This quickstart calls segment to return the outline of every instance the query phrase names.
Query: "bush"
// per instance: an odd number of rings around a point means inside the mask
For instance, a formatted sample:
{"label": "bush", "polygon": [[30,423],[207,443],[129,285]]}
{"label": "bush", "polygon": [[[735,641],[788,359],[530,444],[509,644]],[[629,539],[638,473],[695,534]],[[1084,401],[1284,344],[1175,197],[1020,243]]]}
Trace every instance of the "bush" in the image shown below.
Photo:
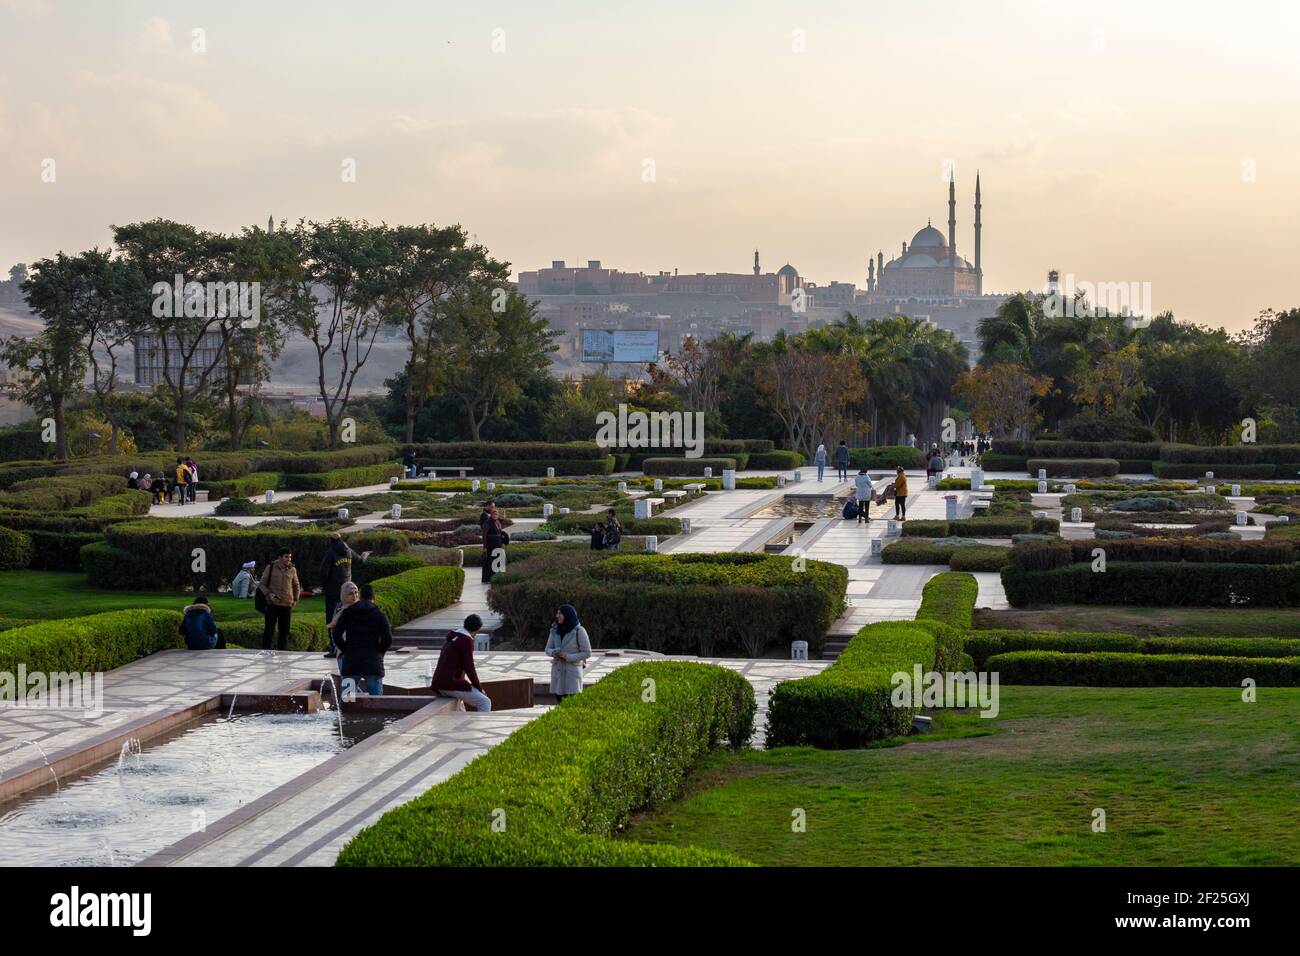
{"label": "bush", "polygon": [[804,455],[798,452],[785,450],[776,450],[767,452],[750,454],[748,468],[752,470],[791,470],[803,466],[806,460]]}
{"label": "bush", "polygon": [[415,554],[404,553],[385,556],[372,556],[365,561],[353,562],[352,569],[352,580],[359,585],[372,582],[390,576],[426,566],[425,562]]}
{"label": "bush", "polygon": [[[726,739],[733,747],[743,745],[751,733],[755,704],[752,688],[738,673],[712,665],[667,661],[634,663],[616,670],[590,688],[524,726],[443,783],[387,813],[344,845],[337,861],[339,866],[484,866],[733,865],[743,861],[720,853],[610,839],[635,810],[650,807],[676,796],[687,773],[699,759]],[[490,824],[498,810],[505,812],[506,829],[495,833]],[[643,701],[645,681],[654,681],[654,702]]]}
{"label": "bush", "polygon": [[[893,445],[857,448],[850,449],[850,466],[855,469],[867,468],[872,469],[894,468],[901,466],[907,469],[915,469],[924,468],[925,464],[924,454],[921,449],[906,445]],[[828,449],[828,467],[833,466],[835,449]]]}
{"label": "bush", "polygon": [[753,553],[727,554],[614,554],[578,549],[559,552],[545,543],[531,560],[515,563],[495,577],[488,595],[489,606],[508,618],[527,647],[543,647],[556,607],[568,602],[578,610],[594,646],[643,648],[654,651],[714,656],[718,647],[759,658],[768,647],[785,645],[794,640],[807,640],[813,653],[819,650],[828,629],[843,610],[848,570],[838,565],[809,560],[804,571],[795,570],[790,559]]}
{"label": "bush", "polygon": [[457,602],[462,592],[464,580],[464,571],[459,567],[425,566],[375,580],[376,603],[385,613],[394,628]]}
{"label": "bush", "polygon": [[1167,444],[1162,447],[1159,457],[1167,463],[1194,464],[1209,463],[1209,469],[1218,472],[1214,465],[1247,465],[1258,464],[1283,465],[1300,461],[1300,445],[1280,445],[1246,444],[1227,446],[1201,446],[1181,444]]}
{"label": "bush", "polygon": [[998,571],[1008,562],[1010,549],[1002,546],[983,544],[973,540],[960,538],[928,539],[903,539],[888,545],[882,550],[882,562],[887,564],[928,565],[949,565],[953,570],[970,571]]}
{"label": "bush", "polygon": [[29,534],[7,528],[0,527],[0,570],[19,570],[29,567],[33,557],[33,540]]}
{"label": "bush", "polygon": [[1111,477],[1119,473],[1121,464],[1115,459],[1106,458],[1088,459],[1058,459],[1032,458],[1027,461],[1026,468],[1029,474],[1036,476],[1040,470],[1045,470],[1048,478],[1062,478]]}
{"label": "bush", "polygon": [[393,462],[382,462],[377,464],[337,469],[316,473],[289,473],[282,476],[280,487],[288,490],[317,491],[333,490],[387,484],[389,477],[401,476],[401,464]]}
{"label": "bush", "polygon": [[1271,464],[1210,464],[1206,463],[1192,464],[1155,461],[1152,470],[1154,475],[1159,478],[1174,479],[1202,479],[1207,471],[1214,473],[1216,480],[1237,479],[1268,479],[1274,477],[1293,477],[1294,473],[1278,474],[1278,467]]}
{"label": "bush", "polygon": [[1009,538],[1013,535],[1039,530],[1047,525],[1035,526],[1035,521],[1028,515],[1004,515],[1000,516],[985,516],[951,521],[931,520],[915,520],[902,522],[901,532],[904,537],[925,537],[930,538],[953,537],[978,538]]}
{"label": "bush", "polygon": [[[128,491],[125,476],[103,475],[74,475],[37,478],[16,482],[0,493],[0,509],[43,511],[62,511],[89,505],[104,497]],[[136,492],[137,497],[148,498]]]}
{"label": "bush", "polygon": [[1022,455],[1011,455],[989,451],[981,453],[979,457],[980,467],[987,471],[994,472],[1024,472],[1027,468],[1027,457]]}
{"label": "bush", "polygon": [[714,475],[720,477],[723,470],[736,469],[736,460],[732,458],[700,458],[696,459],[657,457],[645,459],[642,465],[645,475],[692,476],[703,476],[705,468],[711,468]]}
{"label": "bush", "polygon": [[918,706],[896,706],[893,701],[893,674],[901,672],[911,675],[918,664],[925,672],[935,668],[938,651],[938,637],[946,628],[930,621],[874,623],[861,629],[831,666],[815,676],[780,682],[770,695],[766,740],[767,747],[810,746],[827,749],[858,748],[876,740],[907,734]]}
{"label": "bush", "polygon": [[263,495],[266,490],[278,490],[283,487],[283,473],[270,471],[263,472],[259,471],[225,481],[200,481],[196,487],[208,490],[210,499],[247,498]]}
{"label": "bush", "polygon": [[1300,686],[1300,657],[1278,658],[1203,656],[1187,654],[1152,654],[1100,652],[1073,654],[1045,651],[1018,651],[991,656],[986,663],[987,670],[999,672],[1001,684],[1107,686],[1206,686],[1239,687],[1245,679],[1251,679],[1264,686]]}
{"label": "bush", "polygon": [[978,544],[973,546],[956,548],[948,563],[952,571],[977,572],[998,572],[1010,562],[1010,549],[1002,546]]}
{"label": "bush", "polygon": [[178,630],[181,614],[169,611],[132,609],[37,623],[0,632],[0,672],[15,673],[21,664],[28,672],[65,673],[101,672],[117,668],[157,651],[183,646]]}
{"label": "bush", "polygon": [[[82,567],[80,557],[80,549],[89,544],[105,541],[103,534],[92,532],[64,532],[37,530],[26,531],[32,542],[32,558],[29,566],[36,570],[63,571],[80,571]],[[5,532],[0,528],[0,540]]]}
{"label": "bush", "polygon": [[1300,564],[1273,565],[1183,562],[1174,570],[1165,562],[1107,562],[1106,573],[1094,573],[1090,564],[1076,563],[1050,570],[1025,570],[1016,559],[1000,573],[1008,601],[1014,606],[1065,604],[1110,604],[1152,606],[1242,606],[1283,607],[1300,605]]}
{"label": "bush", "polygon": [[1005,630],[975,631],[966,634],[965,649],[981,668],[991,656],[1015,651],[1040,650],[1074,654],[1096,652],[1155,654],[1182,654],[1231,657],[1264,657],[1268,658],[1300,656],[1300,640],[1273,638],[1173,637],[1143,637],[1119,633],[1089,632],[1040,632]]}
{"label": "bush", "polygon": [[923,598],[916,615],[917,620],[931,620],[965,629],[971,628],[973,610],[978,594],[978,583],[970,573],[946,572],[935,576],[928,581],[923,590]]}

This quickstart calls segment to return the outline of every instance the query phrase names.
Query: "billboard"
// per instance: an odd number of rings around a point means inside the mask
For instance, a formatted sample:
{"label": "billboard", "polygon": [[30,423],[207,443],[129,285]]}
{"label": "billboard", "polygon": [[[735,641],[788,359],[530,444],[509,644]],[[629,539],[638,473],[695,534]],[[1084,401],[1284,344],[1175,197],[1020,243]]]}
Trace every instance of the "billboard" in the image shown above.
{"label": "billboard", "polygon": [[616,330],[582,329],[581,334],[581,361],[599,363],[611,362],[644,363],[657,362],[659,357],[658,330]]}

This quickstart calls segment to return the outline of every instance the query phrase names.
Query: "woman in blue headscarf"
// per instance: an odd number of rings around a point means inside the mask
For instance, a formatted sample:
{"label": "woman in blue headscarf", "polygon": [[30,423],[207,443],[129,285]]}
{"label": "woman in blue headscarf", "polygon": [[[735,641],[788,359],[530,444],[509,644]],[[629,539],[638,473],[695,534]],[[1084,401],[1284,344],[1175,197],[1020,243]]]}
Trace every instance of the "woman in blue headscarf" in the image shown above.
{"label": "woman in blue headscarf", "polygon": [[552,658],[551,679],[551,691],[559,701],[582,691],[582,673],[591,654],[591,646],[587,632],[580,622],[575,607],[566,603],[557,609],[544,652]]}

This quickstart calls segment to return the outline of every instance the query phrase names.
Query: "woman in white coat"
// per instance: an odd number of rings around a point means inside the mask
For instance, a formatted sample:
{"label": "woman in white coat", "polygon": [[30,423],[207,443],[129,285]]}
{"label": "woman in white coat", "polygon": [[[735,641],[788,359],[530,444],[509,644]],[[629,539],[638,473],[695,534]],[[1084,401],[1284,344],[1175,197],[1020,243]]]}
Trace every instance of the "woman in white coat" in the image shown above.
{"label": "woman in white coat", "polygon": [[552,658],[551,679],[551,691],[559,701],[582,691],[582,676],[586,660],[591,656],[591,647],[588,635],[578,619],[576,609],[571,605],[566,604],[557,609],[544,652]]}

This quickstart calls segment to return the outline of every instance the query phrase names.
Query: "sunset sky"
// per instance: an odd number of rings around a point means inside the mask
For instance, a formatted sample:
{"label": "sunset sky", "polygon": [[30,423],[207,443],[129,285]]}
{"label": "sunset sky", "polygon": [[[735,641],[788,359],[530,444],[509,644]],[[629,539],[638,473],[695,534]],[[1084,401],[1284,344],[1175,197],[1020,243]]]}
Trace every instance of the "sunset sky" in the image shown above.
{"label": "sunset sky", "polygon": [[[868,255],[893,255],[929,217],[946,233],[945,160],[957,163],[958,252],[970,258],[975,170],[983,180],[985,290],[1040,289],[1049,267],[1088,281],[1152,283],[1152,305],[1187,320],[1241,329],[1263,308],[1300,306],[1295,282],[1300,212],[1300,4],[1279,2],[847,2],[740,0],[551,2],[132,2],[0,0],[0,266],[109,243],[111,224],[165,216],[219,231],[279,219],[352,217],[391,222],[460,222],[517,270],[589,258],[629,271],[749,271],[756,246],[769,272],[790,261],[811,281],[864,281]],[[42,182],[42,161],[53,158],[56,180]],[[344,161],[355,160],[356,182],[341,178]],[[206,52],[191,49],[202,29]]]}

